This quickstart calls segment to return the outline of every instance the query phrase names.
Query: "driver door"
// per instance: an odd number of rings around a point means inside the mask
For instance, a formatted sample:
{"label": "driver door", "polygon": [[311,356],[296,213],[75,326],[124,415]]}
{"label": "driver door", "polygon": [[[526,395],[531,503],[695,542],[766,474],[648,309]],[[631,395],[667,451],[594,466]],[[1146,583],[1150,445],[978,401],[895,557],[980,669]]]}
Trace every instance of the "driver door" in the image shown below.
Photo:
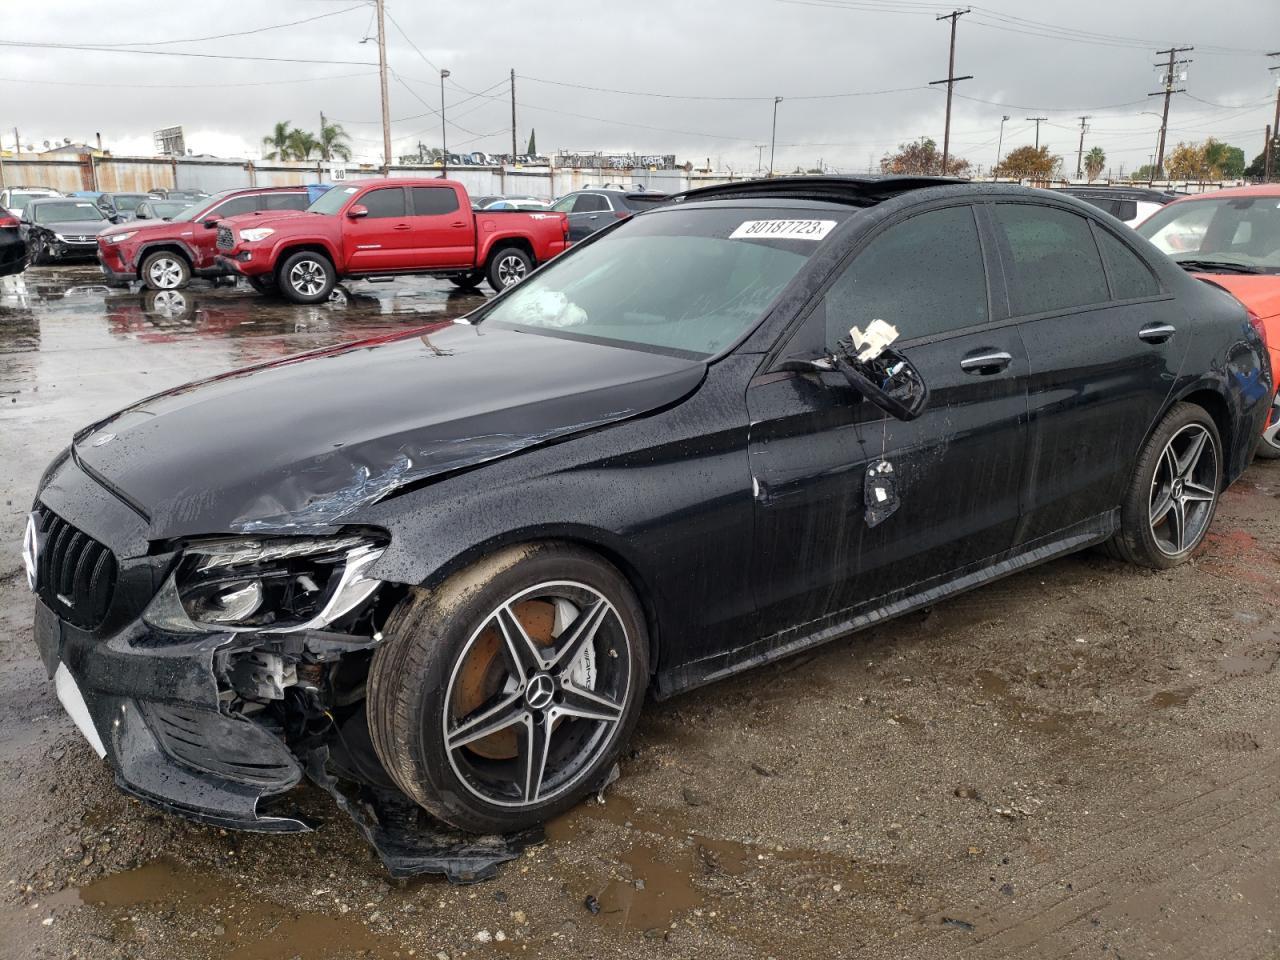
{"label": "driver door", "polygon": [[[877,234],[841,268],[780,355],[784,358],[827,354],[850,327],[880,318],[899,328],[898,349],[912,362],[931,391],[928,406],[916,421],[897,421],[858,395],[838,372],[767,372],[755,378],[747,393],[750,422],[749,459],[755,490],[754,584],[760,616],[760,636],[802,635],[849,620],[861,610],[877,609],[989,564],[1011,548],[1017,524],[1027,431],[1028,362],[1015,325],[992,322],[987,265],[998,261],[981,236],[973,206],[940,207],[900,219]],[[875,525],[868,523],[866,473],[881,459],[892,466],[898,509]]]}

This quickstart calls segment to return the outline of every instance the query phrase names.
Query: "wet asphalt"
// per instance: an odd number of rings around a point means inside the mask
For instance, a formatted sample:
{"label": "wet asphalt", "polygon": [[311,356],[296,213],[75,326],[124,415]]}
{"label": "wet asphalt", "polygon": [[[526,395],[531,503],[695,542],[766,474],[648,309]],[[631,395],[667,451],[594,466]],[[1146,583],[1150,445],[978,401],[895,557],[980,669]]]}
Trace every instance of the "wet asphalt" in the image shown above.
{"label": "wet asphalt", "polygon": [[354,830],[313,790],[301,799],[326,826],[301,838],[231,834],[162,815],[124,797],[61,711],[31,645],[31,605],[18,560],[21,531],[39,473],[79,427],[149,393],[238,366],[460,316],[482,301],[434,280],[353,286],[331,304],[301,309],[241,288],[198,285],[172,296],[106,289],[90,267],[57,267],[0,280],[0,835],[0,957],[335,959],[351,957],[1104,957],[1275,958],[1280,949],[1280,465],[1256,463],[1224,498],[1209,538],[1192,563],[1164,574],[1136,570],[1093,553],[1066,558],[794,659],[649,708],[604,804],[589,802],[549,826],[548,839],[486,884],[458,889],[436,879],[389,882]]}

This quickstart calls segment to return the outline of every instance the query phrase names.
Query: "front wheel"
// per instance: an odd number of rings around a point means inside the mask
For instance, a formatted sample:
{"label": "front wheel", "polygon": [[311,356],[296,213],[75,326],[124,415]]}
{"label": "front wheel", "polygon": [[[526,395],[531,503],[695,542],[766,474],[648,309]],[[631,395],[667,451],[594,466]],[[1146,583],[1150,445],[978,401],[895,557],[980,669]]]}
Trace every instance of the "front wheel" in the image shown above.
{"label": "front wheel", "polygon": [[495,292],[500,292],[520,282],[533,268],[532,258],[522,249],[515,247],[505,247],[496,251],[491,257],[486,272],[488,283]]}
{"label": "front wheel", "polygon": [[1280,459],[1280,394],[1277,394],[1272,406],[1268,424],[1264,429],[1262,437],[1256,451],[1258,457],[1271,460]]}
{"label": "front wheel", "polygon": [[1223,472],[1220,435],[1212,418],[1201,406],[1178,402],[1162,420],[1140,453],[1131,483],[1121,506],[1121,525],[1112,542],[1116,554],[1129,562],[1157,569],[1166,569],[1184,562],[1203,541],[1215,513]]}
{"label": "front wheel", "polygon": [[334,266],[326,255],[312,251],[299,251],[286,258],[276,271],[276,285],[286,298],[297,304],[317,304],[327,300],[336,282]]}
{"label": "front wheel", "polygon": [[158,251],[145,258],[141,266],[140,275],[145,286],[152,291],[181,289],[187,285],[191,275],[190,266],[183,256],[167,251]]}
{"label": "front wheel", "polygon": [[387,638],[374,656],[368,679],[368,716],[374,748],[387,771],[402,789],[432,815],[462,829],[486,834],[524,829],[562,813],[601,785],[636,723],[648,677],[648,639],[642,611],[627,581],[613,566],[589,552],[563,545],[533,545],[506,549],[455,575],[435,590],[414,592],[396,609],[383,630]]}

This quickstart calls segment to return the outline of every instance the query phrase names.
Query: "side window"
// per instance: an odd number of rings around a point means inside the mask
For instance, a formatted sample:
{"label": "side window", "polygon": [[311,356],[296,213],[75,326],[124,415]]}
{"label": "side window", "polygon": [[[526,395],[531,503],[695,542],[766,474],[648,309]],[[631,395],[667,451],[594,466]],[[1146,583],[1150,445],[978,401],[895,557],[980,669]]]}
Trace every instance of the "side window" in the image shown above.
{"label": "side window", "polygon": [[294,192],[272,193],[262,195],[265,210],[304,210],[309,204],[307,194]]}
{"label": "side window", "polygon": [[973,208],[963,205],[924,213],[887,228],[856,257],[825,295],[828,346],[845,336],[852,325],[864,327],[873,319],[882,319],[898,328],[902,341],[985,323],[989,320],[986,273]]}
{"label": "side window", "polygon": [[573,208],[573,213],[595,212],[606,211],[610,209],[607,199],[596,194],[581,194],[577,198]]}
{"label": "side window", "polygon": [[360,198],[358,202],[366,206],[369,212],[368,219],[402,217],[406,215],[404,191],[402,187],[389,187],[371,190]]}
{"label": "side window", "polygon": [[209,213],[205,219],[210,217],[225,218],[251,212],[257,209],[257,196],[247,195],[229,199]]}
{"label": "side window", "polygon": [[452,188],[444,187],[415,187],[411,190],[413,198],[414,213],[419,216],[442,215],[457,211],[460,207],[456,193]]}
{"label": "side window", "polygon": [[567,213],[572,212],[575,203],[577,199],[576,195],[571,194],[556,201],[551,207],[552,211]]}
{"label": "side window", "polygon": [[1044,206],[1028,204],[998,203],[993,206],[996,221],[1006,237],[1012,262],[1008,279],[1011,310],[1016,317],[1106,302],[1109,296],[1100,256],[1087,220],[1076,214]]}
{"label": "side window", "polygon": [[1146,265],[1120,240],[1099,226],[1095,231],[1111,282],[1113,299],[1124,300],[1157,295],[1160,291],[1159,283]]}

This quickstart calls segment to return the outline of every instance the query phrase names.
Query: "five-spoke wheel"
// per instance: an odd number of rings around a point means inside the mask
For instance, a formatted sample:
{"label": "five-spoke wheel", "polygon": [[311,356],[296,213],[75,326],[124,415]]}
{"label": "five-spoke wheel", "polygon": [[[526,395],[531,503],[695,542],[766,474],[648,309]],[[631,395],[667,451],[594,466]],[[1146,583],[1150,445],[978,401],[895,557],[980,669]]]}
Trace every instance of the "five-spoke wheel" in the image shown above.
{"label": "five-spoke wheel", "polygon": [[411,595],[391,617],[369,673],[368,719],[375,750],[393,779],[428,811],[457,826],[482,832],[515,830],[538,823],[564,810],[601,783],[634,725],[648,680],[647,632],[641,609],[626,579],[606,561],[582,550],[560,544],[512,548],[485,560],[428,593]]}
{"label": "five-spoke wheel", "polygon": [[299,251],[285,258],[278,268],[276,274],[276,285],[286,298],[299,304],[315,304],[327,300],[336,282],[336,276],[333,264],[325,254],[312,251]]}

